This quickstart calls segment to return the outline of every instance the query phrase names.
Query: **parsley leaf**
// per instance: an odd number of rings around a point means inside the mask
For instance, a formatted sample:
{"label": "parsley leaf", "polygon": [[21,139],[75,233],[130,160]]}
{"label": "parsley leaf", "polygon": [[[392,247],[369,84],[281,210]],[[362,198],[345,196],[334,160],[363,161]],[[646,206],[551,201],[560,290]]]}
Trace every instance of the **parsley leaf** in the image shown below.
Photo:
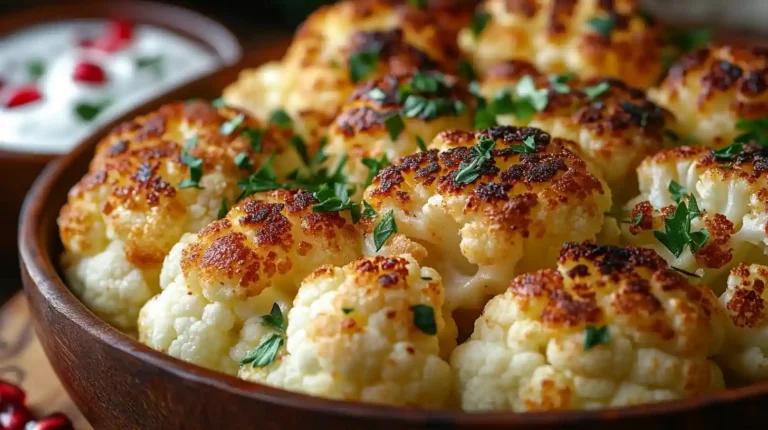
{"label": "parsley leaf", "polygon": [[566,84],[576,78],[574,73],[566,73],[564,74],[560,74],[550,75],[548,79],[552,87],[556,92],[564,94],[570,93],[571,88]]}
{"label": "parsley leaf", "polygon": [[224,97],[220,97],[213,100],[212,100],[211,104],[212,106],[217,108],[221,108],[226,106],[226,104],[223,98]]}
{"label": "parsley leaf", "polygon": [[405,128],[405,125],[400,115],[396,113],[392,113],[384,119],[384,123],[390,137],[392,141],[397,140],[400,135]]}
{"label": "parsley leaf", "polygon": [[234,118],[222,124],[220,128],[220,133],[224,135],[229,135],[233,133],[243,122],[245,118],[245,114],[239,114]]}
{"label": "parsley leaf", "polygon": [[419,304],[410,307],[413,313],[413,323],[420,331],[428,335],[437,335],[437,325],[435,320],[434,309],[429,305]]}
{"label": "parsley leaf", "polygon": [[736,121],[736,128],[747,131],[745,133],[735,138],[735,143],[746,143],[753,142],[764,146],[768,146],[768,117],[757,119],[758,120],[740,119]]}
{"label": "parsley leaf", "polygon": [[459,76],[467,82],[471,82],[477,80],[476,74],[473,67],[469,62],[465,60],[461,60],[459,64]]}
{"label": "parsley leaf", "polygon": [[373,234],[375,247],[377,252],[381,249],[391,235],[397,232],[397,228],[393,211],[391,210],[382,216],[381,220],[375,225]]}
{"label": "parsley leaf", "polygon": [[[709,238],[709,232],[705,229],[695,232],[691,232],[691,221],[700,215],[700,211],[694,195],[690,194],[688,197],[688,205],[683,200],[679,202],[674,214],[664,220],[665,232],[653,231],[655,238],[665,246],[675,257],[679,257],[683,253],[686,244],[694,254],[705,245]],[[673,187],[670,184],[670,193]]]}
{"label": "parsley leaf", "polygon": [[430,281],[434,280],[433,279],[432,277],[420,277],[421,280]]}
{"label": "parsley leaf", "polygon": [[87,103],[83,102],[79,103],[75,106],[75,113],[81,120],[86,121],[91,121],[101,113],[105,108],[109,106],[110,101],[105,101],[101,103]]}
{"label": "parsley leaf", "polygon": [[487,25],[490,19],[490,14],[486,13],[477,13],[473,18],[470,26],[471,30],[475,37],[478,37],[483,31]]}
{"label": "parsley leaf", "polygon": [[288,184],[284,184],[276,182],[276,176],[272,165],[274,157],[274,153],[260,169],[238,183],[238,187],[242,190],[240,195],[238,196],[237,201],[253,194],[266,191],[270,191],[278,189],[286,189],[293,188]]}
{"label": "parsley leaf", "polygon": [[251,162],[247,153],[245,152],[239,152],[234,158],[234,162],[238,169],[242,170],[246,170],[250,172],[253,170],[253,166]]}
{"label": "parsley leaf", "polygon": [[512,152],[519,153],[533,154],[537,152],[537,147],[533,136],[528,136],[523,139],[523,145],[514,145],[509,148]]}
{"label": "parsley leaf", "polygon": [[261,316],[259,320],[259,323],[275,330],[282,333],[286,333],[285,332],[287,324],[281,309],[277,303],[273,303],[270,314]]}
{"label": "parsley leaf", "polygon": [[386,93],[381,89],[379,88],[374,88],[367,93],[368,97],[374,100],[381,101],[385,100],[387,97]]}
{"label": "parsley leaf", "polygon": [[345,183],[334,183],[332,187],[325,183],[314,193],[319,202],[312,206],[312,211],[316,213],[325,213],[340,212],[349,209],[353,223],[357,223],[360,217],[360,205],[350,199],[349,195],[349,191]]}
{"label": "parsley leaf", "polygon": [[27,70],[27,74],[30,81],[35,81],[41,78],[45,73],[45,63],[37,58],[36,60],[32,60],[28,62],[26,66]]}
{"label": "parsley leaf", "polygon": [[377,48],[370,49],[354,53],[349,58],[349,70],[350,78],[353,83],[356,83],[366,78],[370,75],[377,69],[379,60],[379,52],[381,48],[377,46]]}
{"label": "parsley leaf", "polygon": [[146,69],[150,69],[157,76],[161,76],[163,73],[163,57],[159,55],[155,56],[141,57],[136,58],[135,63],[136,68],[140,70]]}
{"label": "parsley leaf", "polygon": [[548,103],[548,94],[546,89],[537,89],[533,80],[528,74],[520,80],[516,86],[516,92],[517,98],[528,102],[535,111],[539,112],[545,109]]}
{"label": "parsley leaf", "polygon": [[387,158],[386,154],[382,154],[381,158],[377,159],[373,158],[363,158],[361,162],[369,169],[369,173],[365,185],[367,186],[371,184],[373,179],[380,171],[382,169],[390,165],[391,164]]}
{"label": "parsley leaf", "polygon": [[261,153],[263,150],[263,130],[249,127],[245,127],[241,132],[241,135],[249,139],[252,148],[254,152]]}
{"label": "parsley leaf", "polygon": [[303,139],[298,135],[293,135],[290,139],[290,143],[298,153],[303,162],[307,166],[311,166],[308,152],[307,147]]}
{"label": "parsley leaf", "polygon": [[637,214],[634,218],[632,224],[635,226],[639,226],[642,222],[643,218],[643,214]]}
{"label": "parsley leaf", "polygon": [[266,366],[274,362],[278,352],[284,341],[282,336],[278,334],[272,333],[255,348],[248,352],[241,362],[241,365],[252,364],[253,368]]}
{"label": "parsley leaf", "polygon": [[615,26],[615,22],[613,18],[609,17],[593,17],[588,21],[588,25],[596,32],[606,38],[610,38]]}
{"label": "parsley leaf", "polygon": [[586,87],[583,89],[584,93],[588,96],[590,100],[595,100],[597,99],[610,89],[610,85],[607,81],[603,81],[593,86]]}
{"label": "parsley leaf", "polygon": [[275,125],[282,129],[289,130],[293,128],[293,122],[290,116],[283,110],[277,109],[271,113],[269,124]]}
{"label": "parsley leaf", "polygon": [[178,184],[178,188],[182,189],[187,188],[201,188],[199,182],[203,174],[203,160],[190,154],[190,151],[198,144],[198,137],[194,136],[186,141],[181,156],[181,162],[189,167],[190,178],[184,180]]}
{"label": "parsley leaf", "polygon": [[342,311],[346,316],[354,311],[354,308],[350,308],[344,307],[343,309],[342,307]]}
{"label": "parsley leaf", "polygon": [[221,203],[217,213],[217,219],[221,219],[225,217],[228,212],[227,200],[228,199],[224,198],[221,201]]}
{"label": "parsley leaf", "polygon": [[666,43],[673,46],[682,53],[686,53],[695,50],[708,44],[711,40],[713,36],[712,30],[706,29],[698,29],[692,30],[668,28],[664,37]]}
{"label": "parsley leaf", "polygon": [[368,219],[372,218],[376,218],[378,214],[376,211],[367,201],[363,200],[363,205],[364,209],[361,215],[363,219],[364,218]]}
{"label": "parsley leaf", "polygon": [[471,150],[471,162],[462,161],[457,170],[454,179],[455,183],[460,184],[467,184],[472,182],[478,178],[481,170],[485,163],[491,159],[491,152],[497,143],[494,140],[482,135],[477,145],[473,146]]}
{"label": "parsley leaf", "polygon": [[676,203],[680,203],[681,199],[688,193],[687,189],[675,181],[674,180],[669,183],[668,187],[668,191],[670,192],[672,198]]}
{"label": "parsley leaf", "polygon": [[610,334],[608,326],[603,326],[599,327],[588,325],[585,330],[584,342],[583,347],[585,351],[589,350],[596,346],[600,344],[608,344],[610,340]]}
{"label": "parsley leaf", "polygon": [[716,160],[721,161],[732,161],[734,157],[744,151],[744,143],[734,143],[718,150],[713,150],[712,154]]}
{"label": "parsley leaf", "polygon": [[416,136],[416,141],[420,151],[423,152],[427,152],[428,150],[425,142],[420,136]]}

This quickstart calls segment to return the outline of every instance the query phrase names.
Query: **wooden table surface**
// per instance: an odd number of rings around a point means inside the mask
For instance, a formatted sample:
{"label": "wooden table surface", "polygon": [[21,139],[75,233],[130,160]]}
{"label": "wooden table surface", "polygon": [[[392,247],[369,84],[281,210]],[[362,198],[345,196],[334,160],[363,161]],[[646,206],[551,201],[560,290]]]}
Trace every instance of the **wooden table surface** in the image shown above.
{"label": "wooden table surface", "polygon": [[92,429],[65,392],[49,363],[33,330],[30,312],[24,294],[19,292],[0,309],[0,379],[19,385],[27,392],[28,404],[37,418],[55,412],[63,412],[72,420],[77,430],[88,430]]}

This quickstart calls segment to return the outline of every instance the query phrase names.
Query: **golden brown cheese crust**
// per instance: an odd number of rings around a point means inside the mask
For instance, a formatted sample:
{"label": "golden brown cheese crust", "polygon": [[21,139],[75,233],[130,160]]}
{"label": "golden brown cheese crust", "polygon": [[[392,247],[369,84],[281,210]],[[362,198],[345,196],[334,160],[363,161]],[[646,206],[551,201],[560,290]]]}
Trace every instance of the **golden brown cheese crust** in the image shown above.
{"label": "golden brown cheese crust", "polygon": [[731,275],[739,277],[741,281],[734,289],[730,298],[725,304],[726,310],[733,323],[736,327],[749,328],[756,328],[762,326],[766,319],[765,300],[762,298],[765,291],[765,283],[768,278],[768,271],[765,266],[753,266],[756,272],[753,276],[750,271],[750,266],[744,264],[740,264],[731,271]]}
{"label": "golden brown cheese crust", "polygon": [[[90,247],[87,237],[95,219],[114,217],[111,224],[118,238],[125,241],[126,256],[128,261],[140,267],[154,266],[161,263],[170,248],[179,238],[163,234],[165,228],[172,224],[182,222],[187,214],[188,204],[195,202],[182,194],[194,191],[178,189],[178,184],[190,176],[189,167],[183,163],[181,158],[185,143],[192,136],[197,136],[197,145],[188,153],[203,160],[203,173],[218,171],[235,186],[238,177],[248,173],[239,171],[233,160],[238,153],[246,153],[252,165],[259,166],[266,155],[254,152],[250,139],[241,135],[244,126],[264,130],[264,125],[245,114],[241,127],[227,136],[219,131],[222,125],[243,113],[233,108],[215,108],[206,102],[197,101],[189,103],[176,103],[163,106],[157,111],[119,125],[99,143],[87,174],[70,190],[68,202],[62,209],[58,221],[62,240],[66,247],[77,242],[77,249],[87,251]],[[271,127],[263,133],[263,153],[282,152],[290,132]],[[144,214],[151,220],[148,224],[141,224],[122,219],[120,214],[125,211]]]}
{"label": "golden brown cheese crust", "polygon": [[[379,173],[366,193],[367,199],[375,208],[384,200],[391,199],[403,201],[408,199],[407,189],[420,185],[434,189],[443,196],[460,195],[469,197],[463,211],[482,213],[502,228],[520,231],[526,236],[530,212],[538,205],[557,206],[569,201],[584,201],[594,194],[606,192],[598,179],[588,172],[584,161],[568,149],[569,142],[554,138],[540,130],[531,128],[496,127],[474,133],[458,131],[442,132],[436,139],[443,150],[434,149],[401,158]],[[467,184],[457,184],[455,179],[460,164],[472,162],[472,148],[482,137],[494,140],[496,145],[491,154],[491,158],[480,167],[478,178]],[[522,154],[512,151],[511,146],[521,146],[525,138],[533,138],[537,148],[536,153]]]}
{"label": "golden brown cheese crust", "polygon": [[[699,172],[707,171],[716,178],[722,181],[740,179],[750,184],[754,184],[764,179],[768,174],[768,148],[757,144],[745,144],[744,150],[728,160],[717,159],[713,154],[713,150],[699,146],[682,146],[662,151],[652,157],[648,158],[644,163],[662,164],[668,162],[682,162],[688,160],[695,162],[696,168]],[[760,194],[767,194],[758,192],[759,201],[764,201]]]}
{"label": "golden brown cheese crust", "polygon": [[[673,318],[680,318],[687,321],[700,321],[703,327],[717,311],[716,296],[704,286],[692,285],[683,276],[669,268],[665,260],[650,249],[632,247],[622,248],[597,245],[588,243],[578,244],[564,244],[559,262],[560,270],[544,270],[520,276],[513,281],[509,289],[523,311],[539,309],[541,320],[547,328],[582,328],[587,325],[597,325],[610,324],[617,319],[634,326],[641,332],[657,336],[663,340],[670,340],[676,335],[677,325]],[[671,297],[680,303],[674,315],[668,315],[665,308]],[[692,351],[696,345],[688,345]]]}
{"label": "golden brown cheese crust", "polygon": [[256,296],[271,285],[270,281],[276,276],[289,274],[313,248],[321,246],[325,253],[339,253],[343,247],[354,246],[356,234],[354,226],[338,213],[314,213],[311,206],[319,202],[313,194],[305,190],[276,190],[269,193],[247,197],[232,208],[225,218],[214,222],[199,232],[198,239],[186,247],[183,252],[181,266],[186,277],[194,273],[203,285],[236,284],[236,295],[242,297]]}
{"label": "golden brown cheese crust", "polygon": [[[617,77],[644,89],[654,84],[661,72],[660,60],[661,30],[659,26],[640,15],[637,0],[600,1],[572,0],[485,0],[481,7],[491,18],[479,36],[473,36],[467,28],[460,37],[460,43],[465,55],[472,58],[477,68],[482,74],[497,62],[513,59],[530,61],[548,73],[561,73],[571,70],[586,78],[602,75]],[[588,22],[593,19],[611,21],[611,31],[605,34],[596,31]]]}

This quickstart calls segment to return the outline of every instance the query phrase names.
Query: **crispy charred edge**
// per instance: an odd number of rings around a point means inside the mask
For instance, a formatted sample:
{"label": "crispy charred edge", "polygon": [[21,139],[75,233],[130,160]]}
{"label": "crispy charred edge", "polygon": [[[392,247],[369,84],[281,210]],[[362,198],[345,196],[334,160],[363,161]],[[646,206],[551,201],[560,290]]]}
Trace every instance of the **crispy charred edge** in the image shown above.
{"label": "crispy charred edge", "polygon": [[[627,249],[587,244],[565,244],[559,264],[577,263],[564,274],[554,269],[547,269],[519,276],[512,281],[508,291],[525,310],[533,300],[544,304],[538,317],[546,326],[578,328],[587,325],[598,325],[604,323],[606,312],[627,317],[623,320],[643,331],[652,332],[664,339],[672,339],[676,334],[674,327],[668,322],[661,301],[653,291],[659,291],[684,297],[690,303],[683,309],[700,317],[709,318],[715,310],[713,295],[703,287],[692,285],[681,275],[669,269],[664,260],[651,250],[631,247]],[[598,302],[597,295],[611,295],[609,305],[602,300]],[[600,276],[596,279],[591,276],[591,267],[595,267]],[[637,269],[646,268],[645,274]]]}
{"label": "crispy charred edge", "polygon": [[652,271],[664,270],[668,268],[668,263],[653,250],[648,248],[607,246],[590,243],[565,243],[560,251],[559,264],[564,264],[570,261],[586,260],[596,267],[600,275],[610,277],[623,276],[634,272],[639,268],[645,268]]}
{"label": "crispy charred edge", "polygon": [[[567,83],[571,91],[564,93],[556,91],[548,75],[541,73],[529,62],[514,60],[496,64],[490,68],[484,83],[490,85],[512,87],[524,77],[529,76],[533,79],[536,87],[548,90],[548,103],[543,111],[536,114],[537,119],[567,114],[575,124],[588,127],[597,133],[611,133],[618,130],[641,129],[645,132],[650,132],[660,138],[667,122],[672,120],[672,113],[649,100],[642,89],[635,88],[615,78],[595,78],[584,81],[575,80]],[[609,90],[600,96],[599,100],[591,101],[583,89],[603,82],[609,84]]]}
{"label": "crispy charred edge", "polygon": [[[673,92],[687,85],[686,80],[697,77],[701,92],[698,98],[699,106],[713,99],[719,93],[733,90],[741,97],[731,105],[742,116],[749,118],[757,118],[768,115],[768,101],[763,100],[768,86],[768,52],[765,48],[736,45],[715,45],[700,49],[681,58],[671,67],[662,87]],[[750,103],[749,99],[760,99]]]}
{"label": "crispy charred edge", "polygon": [[697,251],[695,255],[696,260],[705,267],[710,268],[720,268],[731,262],[733,255],[733,250],[730,242],[731,236],[735,233],[734,224],[723,215],[719,214],[709,215],[704,213],[699,216],[704,218],[704,225],[710,236],[705,246]]}
{"label": "crispy charred edge", "polygon": [[[763,295],[765,288],[765,283],[768,278],[768,267],[757,265],[748,266],[742,263],[731,270],[731,279],[735,277],[739,278],[739,284],[734,287],[728,287],[733,289],[732,296],[725,305],[728,314],[732,322],[736,327],[751,328],[757,328],[765,325],[765,310],[766,304]],[[754,269],[755,274],[751,273]]]}
{"label": "crispy charred edge", "polygon": [[[385,121],[388,116],[396,113],[403,107],[403,103],[398,101],[398,90],[405,84],[411,81],[413,74],[401,75],[390,74],[376,80],[366,82],[357,87],[342,110],[341,114],[337,117],[333,125],[336,131],[347,137],[351,137],[361,132],[377,131],[381,132],[385,131]],[[431,100],[440,98],[445,99],[462,101],[468,105],[472,103],[472,98],[464,85],[451,75],[443,75],[447,86],[436,93],[419,93],[418,96]],[[374,89],[382,90],[385,96],[384,100],[373,99],[369,93]],[[423,115],[418,118],[424,121]]]}
{"label": "crispy charred edge", "polygon": [[[226,218],[215,221],[201,230],[196,241],[187,246],[182,253],[181,265],[185,275],[198,270],[202,278],[210,280],[217,277],[232,279],[239,278],[239,286],[245,287],[273,277],[277,274],[286,274],[293,266],[293,262],[286,256],[294,247],[299,256],[307,255],[313,245],[304,241],[298,241],[292,234],[293,226],[298,224],[306,235],[321,237],[326,240],[326,246],[332,248],[339,236],[347,233],[352,227],[339,213],[313,213],[311,207],[318,201],[312,192],[305,190],[277,190],[271,192],[247,197],[232,208]],[[249,230],[254,232],[251,240],[246,234]]]}
{"label": "crispy charred edge", "polygon": [[768,172],[768,148],[756,143],[749,143],[744,145],[744,150],[736,155],[730,160],[717,159],[714,155],[714,151],[705,147],[693,146],[685,146],[664,150],[645,160],[643,164],[650,163],[658,164],[688,160],[694,162],[698,171],[715,171],[721,179],[738,178],[743,179],[752,184]]}

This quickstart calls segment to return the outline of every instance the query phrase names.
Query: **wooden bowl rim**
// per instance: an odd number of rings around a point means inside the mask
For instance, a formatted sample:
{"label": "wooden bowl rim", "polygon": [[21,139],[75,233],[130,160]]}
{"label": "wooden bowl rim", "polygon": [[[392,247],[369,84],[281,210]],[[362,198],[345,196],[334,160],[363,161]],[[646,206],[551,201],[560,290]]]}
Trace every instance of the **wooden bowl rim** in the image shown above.
{"label": "wooden bowl rim", "polygon": [[[195,42],[217,57],[220,63],[214,72],[236,64],[243,59],[243,48],[237,37],[223,24],[196,11],[177,5],[144,0],[114,0],[99,2],[84,0],[76,0],[61,4],[49,4],[23,10],[4,16],[0,23],[0,37],[7,36],[30,27],[64,21],[83,19],[108,19],[112,17],[124,17],[132,20],[139,24],[146,24],[164,28]],[[36,162],[48,162],[63,155],[56,153],[0,149],[0,159],[23,163]],[[177,83],[159,92],[154,98],[158,98],[199,79],[199,77]],[[94,134],[99,134],[100,128]]]}
{"label": "wooden bowl rim", "polygon": [[[592,422],[611,422],[659,416],[670,416],[736,401],[755,396],[768,394],[768,382],[726,390],[694,398],[621,408],[590,411],[555,411],[522,413],[504,412],[469,413],[461,411],[427,410],[346,402],[315,397],[250,382],[186,362],[152,349],[109,325],[93,313],[71,293],[57,270],[58,255],[52,255],[48,236],[55,228],[55,220],[60,208],[50,196],[67,192],[73,184],[61,179],[81,158],[88,157],[96,143],[117,124],[147,110],[145,106],[140,106],[102,127],[68,153],[46,167],[28,192],[21,211],[18,239],[21,264],[34,285],[25,282],[25,288],[36,288],[48,308],[71,321],[104,347],[159,369],[188,383],[204,385],[252,401],[337,417],[348,417],[414,425],[424,423],[484,428],[489,427],[510,427],[524,428],[542,426],[584,424]],[[227,70],[222,70],[186,85],[191,87]],[[182,87],[168,93],[166,97],[184,91]],[[53,232],[55,241],[59,236]]]}

